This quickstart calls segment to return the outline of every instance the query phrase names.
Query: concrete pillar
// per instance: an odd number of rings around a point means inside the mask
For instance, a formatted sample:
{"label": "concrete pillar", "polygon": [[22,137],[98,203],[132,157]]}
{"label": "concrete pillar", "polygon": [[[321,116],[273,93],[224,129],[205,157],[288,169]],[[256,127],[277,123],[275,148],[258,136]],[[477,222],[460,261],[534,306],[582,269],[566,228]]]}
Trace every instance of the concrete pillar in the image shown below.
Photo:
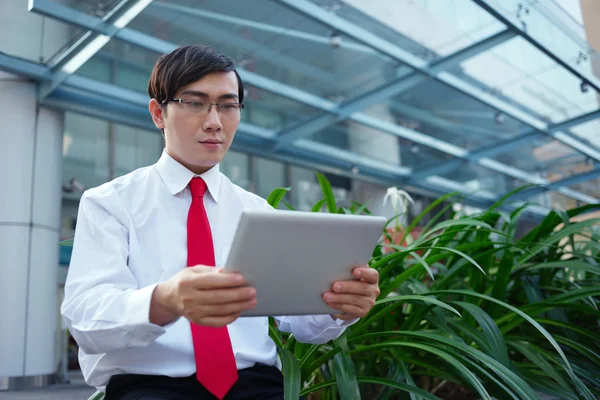
{"label": "concrete pillar", "polygon": [[0,322],[0,390],[31,386],[40,386],[56,371],[57,311],[57,276],[61,194],[63,113],[43,108],[38,108],[36,102],[36,88],[34,84],[0,75],[0,109],[4,110],[3,127],[0,133]]}
{"label": "concrete pillar", "polygon": [[[58,331],[57,277],[61,195],[63,112],[37,107],[36,84],[24,78],[0,72],[0,109],[2,113],[2,126],[0,130],[0,390],[37,386],[44,386],[57,371],[56,347]],[[68,40],[70,28],[55,21],[43,21],[43,17],[27,12],[27,2],[22,0],[1,0],[0,5],[0,51],[36,62],[46,58]]]}

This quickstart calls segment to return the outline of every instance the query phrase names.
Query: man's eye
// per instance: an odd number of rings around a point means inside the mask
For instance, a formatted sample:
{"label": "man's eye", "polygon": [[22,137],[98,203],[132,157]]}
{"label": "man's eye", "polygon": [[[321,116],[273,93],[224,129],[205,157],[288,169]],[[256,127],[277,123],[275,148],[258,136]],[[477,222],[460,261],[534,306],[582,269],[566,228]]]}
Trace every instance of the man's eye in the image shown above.
{"label": "man's eye", "polygon": [[203,106],[203,104],[202,102],[191,101],[187,103],[189,106],[196,108],[199,108]]}
{"label": "man's eye", "polygon": [[224,104],[223,103],[222,108],[229,110],[232,110],[236,108],[238,106],[235,104],[226,104],[228,103]]}

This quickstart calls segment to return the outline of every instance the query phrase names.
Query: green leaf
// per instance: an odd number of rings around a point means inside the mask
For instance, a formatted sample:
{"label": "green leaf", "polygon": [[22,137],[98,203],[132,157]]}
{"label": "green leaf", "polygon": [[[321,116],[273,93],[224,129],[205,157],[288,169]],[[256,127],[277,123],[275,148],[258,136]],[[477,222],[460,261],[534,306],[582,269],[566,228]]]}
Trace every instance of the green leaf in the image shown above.
{"label": "green leaf", "polygon": [[312,207],[311,211],[314,212],[320,212],[322,208],[325,203],[325,199],[321,199]]}
{"label": "green leaf", "polygon": [[[422,338],[433,341],[432,344],[451,346],[464,352],[488,367],[519,395],[519,399],[524,400],[539,400],[537,394],[516,374],[491,357],[480,351],[459,341],[442,336],[437,334],[424,332],[402,331],[393,331],[391,332],[380,332],[367,334],[352,339],[351,342],[358,341],[356,342],[365,341],[380,336],[399,336],[403,335],[416,338]],[[392,346],[397,343],[394,339],[380,344],[381,347]]]}
{"label": "green leaf", "polygon": [[600,275],[600,266],[591,264],[577,259],[573,259],[573,260],[555,261],[536,264],[526,265],[514,270],[513,274],[534,272],[543,269],[563,269],[567,268],[573,270],[583,271],[591,273],[596,275]]}
{"label": "green leaf", "polygon": [[269,317],[269,334],[271,338],[275,343],[278,348],[282,349],[284,346],[282,342],[282,337],[281,333],[277,327],[275,321],[273,317]]}
{"label": "green leaf", "polygon": [[[552,234],[548,237],[540,241],[532,248],[530,253],[524,256],[520,260],[520,264],[524,263],[542,251],[546,249],[551,245],[571,235],[576,234],[582,231],[583,229],[591,226],[600,223],[600,218],[595,218],[572,224],[566,228],[562,229],[559,231]],[[560,222],[560,217],[557,217],[559,220]]]}
{"label": "green leaf", "polygon": [[285,201],[282,201],[282,202],[289,210],[294,211],[295,211],[295,209],[292,205]]}
{"label": "green leaf", "polygon": [[330,183],[324,175],[316,171],[316,175],[321,187],[324,197],[325,202],[330,213],[337,213],[337,208],[335,198]]}
{"label": "green leaf", "polygon": [[390,302],[409,301],[424,301],[422,302],[433,304],[443,308],[454,313],[459,317],[462,317],[460,313],[456,309],[449,305],[434,298],[429,297],[420,295],[403,295],[399,296],[394,296],[379,300],[374,304],[378,305]]}
{"label": "green leaf", "polygon": [[73,245],[74,239],[72,238],[61,241],[61,242],[58,243],[59,246],[70,247],[74,246]]}
{"label": "green leaf", "polygon": [[292,189],[289,187],[285,188],[277,188],[272,191],[269,195],[267,199],[267,201],[272,207],[276,209],[287,192],[288,192]]}
{"label": "green leaf", "polygon": [[374,377],[358,376],[358,383],[369,383],[376,384],[393,388],[401,391],[405,391],[420,396],[416,399],[422,398],[428,400],[440,400],[439,398],[419,388],[414,385],[406,384],[388,379]]}
{"label": "green leaf", "polygon": [[337,386],[341,399],[360,399],[360,392],[356,375],[355,367],[351,357],[346,338],[346,332],[334,341],[341,350],[334,357],[334,362],[335,374],[337,381]]}
{"label": "green leaf", "polygon": [[[471,258],[471,257],[464,253],[458,250],[452,248],[444,247],[432,246],[426,247],[428,248],[445,250],[459,255],[465,259],[476,267],[485,275],[486,275],[486,273],[480,265]],[[422,248],[416,248],[419,249],[427,249],[424,247]]]}
{"label": "green leaf", "polygon": [[408,253],[412,256],[424,267],[431,278],[432,280],[436,280],[435,279],[434,275],[430,267],[418,254],[414,252],[413,252]]}
{"label": "green leaf", "polygon": [[105,393],[100,391],[96,391],[93,395],[88,398],[88,400],[104,400],[105,396]]}
{"label": "green leaf", "polygon": [[479,307],[473,304],[461,301],[455,303],[459,305],[475,318],[483,333],[489,345],[492,352],[491,356],[492,356],[502,364],[507,367],[509,367],[509,360],[508,353],[504,339],[504,338],[500,330],[492,318]]}
{"label": "green leaf", "polygon": [[[566,370],[573,381],[577,382],[578,380],[574,373],[571,365],[563,351],[556,341],[549,332],[532,318],[520,310],[508,304],[486,295],[462,290],[441,290],[443,291],[431,292],[427,295],[452,294],[461,294],[465,296],[477,297],[501,305],[506,308],[519,315],[536,328],[550,343],[561,357],[564,362]],[[586,400],[596,400],[586,395]]]}
{"label": "green leaf", "polygon": [[447,352],[427,344],[399,341],[388,341],[390,342],[379,343],[363,346],[352,351],[353,354],[356,353],[373,351],[379,348],[384,348],[394,346],[413,348],[433,354],[441,358],[451,365],[477,393],[481,396],[483,400],[492,400],[489,394],[481,383],[474,374],[454,357]]}
{"label": "green leaf", "polygon": [[293,353],[286,349],[281,350],[282,370],[284,377],[284,400],[297,400],[300,396],[300,388],[301,384],[300,369],[297,358],[295,357]]}

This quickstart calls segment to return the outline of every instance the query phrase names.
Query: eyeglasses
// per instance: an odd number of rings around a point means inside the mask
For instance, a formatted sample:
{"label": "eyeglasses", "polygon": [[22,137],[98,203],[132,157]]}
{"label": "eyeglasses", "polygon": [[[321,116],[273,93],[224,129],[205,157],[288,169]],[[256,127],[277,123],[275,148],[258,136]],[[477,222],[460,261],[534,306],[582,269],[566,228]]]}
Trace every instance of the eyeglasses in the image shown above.
{"label": "eyeglasses", "polygon": [[210,113],[213,105],[217,107],[217,111],[224,116],[233,116],[239,113],[241,109],[245,107],[243,103],[216,103],[204,102],[196,100],[178,98],[174,98],[170,100],[178,103],[187,111],[197,114],[204,115]]}

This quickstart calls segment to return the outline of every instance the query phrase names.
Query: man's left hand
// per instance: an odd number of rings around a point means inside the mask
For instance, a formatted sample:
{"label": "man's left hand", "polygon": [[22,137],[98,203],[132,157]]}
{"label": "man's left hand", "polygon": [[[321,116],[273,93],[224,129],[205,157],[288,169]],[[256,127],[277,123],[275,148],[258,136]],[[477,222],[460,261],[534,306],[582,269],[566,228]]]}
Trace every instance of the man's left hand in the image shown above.
{"label": "man's left hand", "polygon": [[335,282],[332,286],[332,291],[323,294],[323,299],[330,307],[341,311],[341,314],[332,315],[332,317],[347,321],[364,317],[371,309],[380,293],[379,284],[378,286],[379,278],[378,271],[365,265],[353,269],[353,275],[357,280],[341,281]]}

